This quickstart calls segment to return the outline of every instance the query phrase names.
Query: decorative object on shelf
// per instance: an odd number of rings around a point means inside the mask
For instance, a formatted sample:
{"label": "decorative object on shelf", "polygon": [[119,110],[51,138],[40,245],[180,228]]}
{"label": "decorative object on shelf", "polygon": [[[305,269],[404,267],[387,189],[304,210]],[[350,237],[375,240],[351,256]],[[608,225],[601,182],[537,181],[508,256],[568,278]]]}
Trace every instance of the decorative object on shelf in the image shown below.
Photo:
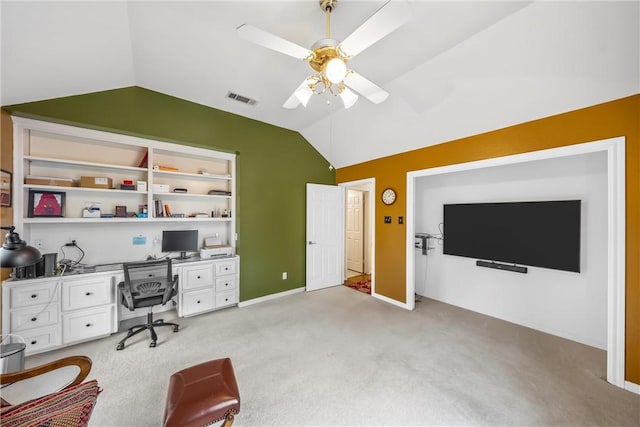
{"label": "decorative object on shelf", "polygon": [[148,158],[148,151],[145,151],[143,156],[138,165],[139,168],[143,168],[146,167]]}
{"label": "decorative object on shelf", "polygon": [[101,204],[98,202],[89,202],[85,204],[85,208],[83,210],[83,218],[100,218],[101,216]]}
{"label": "decorative object on shelf", "polygon": [[12,173],[6,170],[0,169],[0,206],[6,207],[10,207],[12,202]]}
{"label": "decorative object on shelf", "polygon": [[386,188],[382,193],[382,200],[385,205],[390,205],[394,203],[396,199],[396,191],[391,188]]}
{"label": "decorative object on shelf", "polygon": [[119,205],[115,207],[115,216],[121,218],[126,218],[127,216],[127,206]]}
{"label": "decorative object on shelf", "polygon": [[65,192],[44,191],[38,190],[29,190],[28,211],[28,218],[43,217],[65,217]]}
{"label": "decorative object on shelf", "polygon": [[0,250],[0,267],[5,268],[12,268],[21,267],[34,264],[38,262],[42,259],[42,255],[39,250],[29,245],[21,239],[14,226],[1,227],[1,229],[10,231],[5,235],[5,241]]}
{"label": "decorative object on shelf", "polygon": [[186,193],[189,191],[185,188],[174,188],[173,192],[176,193]]}
{"label": "decorative object on shelf", "polygon": [[148,191],[147,190],[147,182],[145,181],[137,181],[137,191],[144,192]]}

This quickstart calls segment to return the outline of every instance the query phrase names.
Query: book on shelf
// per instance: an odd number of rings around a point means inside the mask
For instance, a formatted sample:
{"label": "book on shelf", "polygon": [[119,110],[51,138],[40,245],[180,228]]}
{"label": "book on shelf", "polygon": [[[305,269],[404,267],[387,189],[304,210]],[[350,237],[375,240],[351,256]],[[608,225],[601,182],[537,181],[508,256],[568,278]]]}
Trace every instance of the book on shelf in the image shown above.
{"label": "book on shelf", "polygon": [[155,199],[154,202],[154,217],[158,218],[166,216],[164,214],[164,206],[161,200]]}

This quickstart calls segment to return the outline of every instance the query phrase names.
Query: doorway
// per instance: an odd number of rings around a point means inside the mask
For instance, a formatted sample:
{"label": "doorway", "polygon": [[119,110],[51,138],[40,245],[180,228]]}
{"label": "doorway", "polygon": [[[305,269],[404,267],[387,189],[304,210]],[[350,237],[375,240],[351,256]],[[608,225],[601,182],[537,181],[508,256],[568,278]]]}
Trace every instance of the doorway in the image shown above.
{"label": "doorway", "polygon": [[344,262],[345,270],[345,285],[362,292],[369,294],[374,294],[374,280],[372,256],[374,252],[374,194],[375,182],[373,178],[340,184],[345,190],[345,258]]}

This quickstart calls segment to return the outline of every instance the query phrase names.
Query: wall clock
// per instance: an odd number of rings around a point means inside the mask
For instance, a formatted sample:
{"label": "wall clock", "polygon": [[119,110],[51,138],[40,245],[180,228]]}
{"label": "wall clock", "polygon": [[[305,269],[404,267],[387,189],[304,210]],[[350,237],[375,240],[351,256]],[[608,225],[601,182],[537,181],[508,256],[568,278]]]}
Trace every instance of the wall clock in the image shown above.
{"label": "wall clock", "polygon": [[395,202],[396,198],[396,192],[392,189],[390,188],[386,188],[382,193],[382,200],[384,204],[389,205],[393,204]]}

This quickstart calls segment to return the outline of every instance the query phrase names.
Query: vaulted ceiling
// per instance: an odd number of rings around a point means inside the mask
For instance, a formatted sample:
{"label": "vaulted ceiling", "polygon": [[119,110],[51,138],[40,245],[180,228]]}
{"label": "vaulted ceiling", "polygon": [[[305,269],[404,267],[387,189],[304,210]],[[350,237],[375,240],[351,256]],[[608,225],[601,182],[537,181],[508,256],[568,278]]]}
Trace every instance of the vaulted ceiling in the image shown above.
{"label": "vaulted ceiling", "polygon": [[[9,105],[135,85],[300,132],[333,164],[340,167],[499,128],[635,94],[640,92],[640,3],[636,1],[521,1],[409,1],[410,17],[407,23],[351,60],[348,65],[392,94],[385,102],[375,105],[363,98],[346,111],[338,101],[328,105],[326,96],[314,96],[305,109],[285,110],[281,105],[311,71],[307,63],[239,39],[235,30],[240,24],[250,24],[308,48],[325,34],[325,17],[316,0],[298,1],[120,1],[106,2],[6,1],[1,2],[1,73],[0,104]],[[385,1],[340,0],[330,19],[332,36],[340,41],[384,5]],[[229,91],[258,100],[253,107],[226,98]]]}

